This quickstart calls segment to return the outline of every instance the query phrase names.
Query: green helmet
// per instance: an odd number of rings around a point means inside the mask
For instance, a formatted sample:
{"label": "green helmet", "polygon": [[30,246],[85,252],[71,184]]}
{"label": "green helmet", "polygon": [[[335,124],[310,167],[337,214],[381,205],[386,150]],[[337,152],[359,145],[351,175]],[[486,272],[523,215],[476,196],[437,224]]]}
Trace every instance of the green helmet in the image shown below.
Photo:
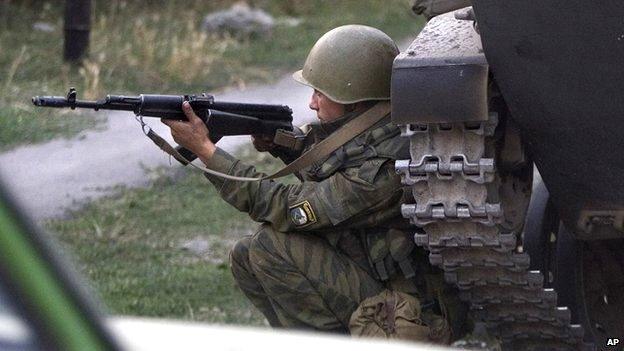
{"label": "green helmet", "polygon": [[343,104],[348,104],[368,100],[388,100],[390,96],[390,87],[392,66],[393,60],[399,51],[393,40],[380,30],[365,25],[345,25],[334,29],[323,35],[315,44],[309,53],[302,69],[293,74],[293,78],[300,83],[310,86],[321,92],[334,101]]}

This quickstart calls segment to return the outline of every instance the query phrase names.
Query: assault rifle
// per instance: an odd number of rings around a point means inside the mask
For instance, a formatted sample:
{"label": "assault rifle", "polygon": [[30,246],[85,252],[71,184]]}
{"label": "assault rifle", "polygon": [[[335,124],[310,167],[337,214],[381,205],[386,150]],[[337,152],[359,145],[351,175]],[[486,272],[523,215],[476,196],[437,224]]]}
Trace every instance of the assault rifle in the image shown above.
{"label": "assault rifle", "polygon": [[[292,121],[292,109],[285,105],[255,104],[231,102],[217,102],[212,95],[203,94],[199,95],[163,95],[141,94],[137,96],[108,95],[103,99],[95,101],[83,100],[78,100],[76,89],[71,87],[66,97],[56,96],[36,96],[31,99],[34,105],[43,107],[66,108],[84,108],[97,110],[109,110],[132,111],[136,116],[180,120],[187,120],[182,110],[182,101],[188,101],[195,112],[207,126],[210,132],[210,139],[216,143],[222,136],[243,135],[263,135],[274,137],[276,133],[286,134],[293,130]],[[186,160],[193,161],[197,156],[187,149],[177,146],[177,150]],[[181,163],[186,164],[185,160],[178,159]]]}

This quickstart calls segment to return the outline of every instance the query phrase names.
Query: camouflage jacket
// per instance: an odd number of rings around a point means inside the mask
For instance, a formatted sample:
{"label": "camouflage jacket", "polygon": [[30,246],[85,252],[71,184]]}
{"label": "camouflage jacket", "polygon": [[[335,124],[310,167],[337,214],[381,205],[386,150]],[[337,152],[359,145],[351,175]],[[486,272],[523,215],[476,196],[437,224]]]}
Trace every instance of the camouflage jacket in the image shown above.
{"label": "camouflage jacket", "polygon": [[[409,228],[409,222],[401,216],[400,207],[410,193],[404,191],[399,177],[394,170],[394,160],[409,158],[408,139],[400,137],[399,128],[390,123],[390,115],[380,122],[341,147],[324,160],[298,173],[300,184],[284,184],[277,181],[239,182],[205,175],[215,186],[224,200],[239,210],[248,213],[254,221],[269,223],[275,229],[282,232],[307,232],[325,237],[333,245],[338,247],[359,263],[373,270],[381,280],[385,280],[399,269],[406,275],[414,275],[413,270],[404,263],[414,248],[411,236],[414,230],[401,230]],[[213,169],[236,176],[253,177],[264,176],[252,166],[244,164],[219,148],[207,166]],[[309,125],[306,132],[306,150],[358,115],[347,114],[334,123]],[[281,158],[291,160],[295,155],[290,154]]]}

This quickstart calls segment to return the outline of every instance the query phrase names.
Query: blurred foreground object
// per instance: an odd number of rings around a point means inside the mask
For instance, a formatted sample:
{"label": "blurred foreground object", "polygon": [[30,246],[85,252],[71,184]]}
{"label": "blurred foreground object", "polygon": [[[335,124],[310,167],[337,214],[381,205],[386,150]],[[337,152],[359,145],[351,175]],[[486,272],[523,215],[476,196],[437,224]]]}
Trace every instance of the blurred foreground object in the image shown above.
{"label": "blurred foreground object", "polygon": [[118,349],[103,325],[96,312],[97,308],[89,298],[92,294],[81,280],[77,279],[66,259],[59,248],[27,218],[0,181],[0,289],[3,294],[0,299],[0,349],[5,350],[114,350]]}

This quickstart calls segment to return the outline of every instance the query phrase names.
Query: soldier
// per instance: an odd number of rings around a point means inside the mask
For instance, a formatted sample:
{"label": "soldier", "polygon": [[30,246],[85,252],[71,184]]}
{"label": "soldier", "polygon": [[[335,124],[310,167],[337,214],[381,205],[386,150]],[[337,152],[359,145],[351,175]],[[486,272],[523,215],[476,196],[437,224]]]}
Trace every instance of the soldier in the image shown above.
{"label": "soldier", "polygon": [[[385,319],[389,328],[382,330],[387,338],[396,334],[395,321],[401,317],[400,302],[410,298],[410,322],[417,332],[413,339],[449,342],[448,323],[438,315],[447,311],[436,302],[443,291],[431,282],[440,279],[432,270],[422,249],[415,247],[412,238],[414,230],[400,214],[400,205],[410,193],[404,192],[394,168],[394,160],[409,158],[408,142],[386,114],[380,122],[346,143],[324,160],[298,172],[299,184],[284,184],[276,181],[240,182],[206,175],[224,200],[261,224],[256,233],[237,242],[231,253],[231,270],[241,290],[266,317],[271,326],[346,333],[367,334],[367,325],[379,318]],[[304,128],[303,151],[309,149],[350,121],[356,120],[377,103],[390,98],[390,79],[393,59],[399,53],[395,43],[383,32],[367,26],[349,25],[331,30],[319,39],[307,57],[303,69],[293,74],[294,79],[314,89],[310,103],[320,122]],[[194,152],[208,168],[237,176],[252,177],[262,176],[252,166],[244,164],[214,145],[207,137],[209,131],[186,102],[182,107],[190,122],[166,121],[176,142]],[[253,144],[261,151],[268,151],[288,163],[301,154],[302,150],[284,149],[267,140],[255,139]],[[384,314],[380,318],[373,305],[382,303]],[[396,290],[410,295],[395,295]]]}

